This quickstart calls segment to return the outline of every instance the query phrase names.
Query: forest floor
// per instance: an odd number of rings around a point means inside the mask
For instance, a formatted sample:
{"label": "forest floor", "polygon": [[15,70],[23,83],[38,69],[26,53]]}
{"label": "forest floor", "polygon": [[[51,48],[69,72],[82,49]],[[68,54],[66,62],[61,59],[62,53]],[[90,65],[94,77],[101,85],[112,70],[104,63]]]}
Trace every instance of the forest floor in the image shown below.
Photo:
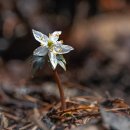
{"label": "forest floor", "polygon": [[[106,97],[104,97],[99,94],[93,89],[85,87],[77,83],[68,82],[63,82],[63,86],[65,90],[66,98],[66,108],[63,112],[61,109],[61,105],[59,101],[59,94],[55,83],[53,80],[41,82],[44,79],[40,78],[34,78],[26,83],[27,79],[21,78],[20,73],[22,72],[18,72],[19,69],[11,72],[10,69],[2,69],[6,67],[2,67],[1,72],[0,100],[0,129],[3,130],[69,130],[67,129],[76,130],[130,130],[130,107],[123,99],[119,98],[111,98],[108,93]],[[19,76],[20,76],[21,80],[18,80]],[[24,66],[20,65],[22,66],[18,68],[22,68]],[[15,71],[17,71],[15,76]]]}

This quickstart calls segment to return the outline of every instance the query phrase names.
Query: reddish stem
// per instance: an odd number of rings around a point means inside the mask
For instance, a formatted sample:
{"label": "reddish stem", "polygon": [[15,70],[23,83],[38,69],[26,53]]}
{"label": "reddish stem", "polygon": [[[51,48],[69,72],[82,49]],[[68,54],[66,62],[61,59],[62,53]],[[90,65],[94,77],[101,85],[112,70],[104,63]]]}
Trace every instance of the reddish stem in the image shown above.
{"label": "reddish stem", "polygon": [[64,95],[64,91],[61,84],[59,76],[56,69],[55,71],[54,69],[53,74],[54,72],[54,77],[58,87],[60,95],[61,105],[61,109],[64,111],[66,109],[66,105]]}

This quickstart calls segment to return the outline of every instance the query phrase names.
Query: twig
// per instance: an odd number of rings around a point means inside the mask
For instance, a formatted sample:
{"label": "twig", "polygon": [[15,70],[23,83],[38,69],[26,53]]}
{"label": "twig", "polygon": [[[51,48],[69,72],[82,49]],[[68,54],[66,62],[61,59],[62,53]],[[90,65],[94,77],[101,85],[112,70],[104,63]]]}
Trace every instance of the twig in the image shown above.
{"label": "twig", "polygon": [[33,123],[30,123],[26,125],[19,129],[20,130],[26,130],[34,125]]}
{"label": "twig", "polygon": [[16,121],[19,121],[20,119],[20,118],[14,115],[4,112],[2,113],[7,117]]}

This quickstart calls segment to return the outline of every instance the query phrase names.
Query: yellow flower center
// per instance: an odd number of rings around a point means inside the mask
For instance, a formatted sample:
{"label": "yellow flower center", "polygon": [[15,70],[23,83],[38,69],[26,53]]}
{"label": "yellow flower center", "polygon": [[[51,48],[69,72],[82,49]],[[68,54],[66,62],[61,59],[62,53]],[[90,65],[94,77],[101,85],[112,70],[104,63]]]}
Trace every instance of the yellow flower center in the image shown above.
{"label": "yellow flower center", "polygon": [[49,40],[48,41],[48,47],[51,47],[53,44],[53,42]]}

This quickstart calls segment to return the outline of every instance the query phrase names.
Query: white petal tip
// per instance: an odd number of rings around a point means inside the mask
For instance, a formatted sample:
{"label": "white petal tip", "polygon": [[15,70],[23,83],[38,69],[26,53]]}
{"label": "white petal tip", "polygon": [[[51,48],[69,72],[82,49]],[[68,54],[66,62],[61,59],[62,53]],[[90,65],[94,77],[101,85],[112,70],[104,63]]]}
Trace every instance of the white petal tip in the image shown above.
{"label": "white petal tip", "polygon": [[57,63],[56,65],[52,64],[53,71],[54,70],[55,70],[57,66]]}
{"label": "white petal tip", "polygon": [[71,46],[71,50],[74,50],[73,46],[72,48]]}
{"label": "white petal tip", "polygon": [[32,28],[32,33],[35,33],[37,31],[33,29]]}

